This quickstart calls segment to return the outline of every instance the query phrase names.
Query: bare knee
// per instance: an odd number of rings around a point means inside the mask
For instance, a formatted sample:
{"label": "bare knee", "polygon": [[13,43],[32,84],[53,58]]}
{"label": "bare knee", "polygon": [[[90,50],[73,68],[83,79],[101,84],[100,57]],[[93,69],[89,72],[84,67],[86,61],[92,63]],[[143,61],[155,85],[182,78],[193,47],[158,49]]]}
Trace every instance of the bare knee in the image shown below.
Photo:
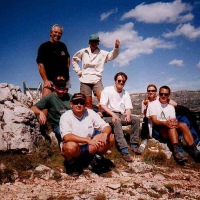
{"label": "bare knee", "polygon": [[74,142],[66,142],[68,143],[64,143],[62,147],[62,156],[67,160],[71,160],[79,156],[80,154],[80,148],[79,144],[78,144]]}

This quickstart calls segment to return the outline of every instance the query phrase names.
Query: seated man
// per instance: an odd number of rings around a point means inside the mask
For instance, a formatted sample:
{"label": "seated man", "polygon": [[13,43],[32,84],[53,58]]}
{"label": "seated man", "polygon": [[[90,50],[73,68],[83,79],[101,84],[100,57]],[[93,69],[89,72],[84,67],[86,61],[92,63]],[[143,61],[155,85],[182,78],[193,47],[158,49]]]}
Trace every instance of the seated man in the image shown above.
{"label": "seated man", "polygon": [[188,149],[188,152],[196,162],[200,162],[200,153],[197,149],[192,135],[189,129],[185,123],[179,123],[176,118],[175,111],[174,107],[173,106],[169,104],[169,98],[171,90],[168,86],[162,86],[159,90],[159,99],[156,100],[149,103],[147,110],[146,116],[150,118],[152,120],[153,126],[153,134],[155,130],[163,140],[167,140],[170,145],[172,145],[172,152],[175,159],[178,163],[181,163],[187,160],[187,159],[178,140],[179,134],[180,131],[182,133],[186,144]]}
{"label": "seated man", "polygon": [[[61,116],[60,121],[60,129],[63,142],[62,150],[62,154],[65,159],[65,164],[67,173],[72,173],[77,172],[78,174],[82,173],[83,167],[88,165],[90,163],[89,167],[92,171],[94,166],[99,160],[104,160],[103,156],[107,151],[109,149],[113,146],[114,142],[114,136],[111,132],[111,128],[97,113],[90,109],[86,108],[86,98],[84,94],[80,93],[75,93],[72,97],[71,102],[71,106],[72,110],[66,112]],[[99,130],[100,133],[94,136],[94,130]]]}
{"label": "seated man", "polygon": [[[152,128],[151,124],[146,116],[146,112],[148,105],[148,103],[153,101],[159,98],[156,94],[157,92],[157,87],[153,84],[149,84],[147,87],[147,94],[149,96],[142,101],[141,109],[142,107],[141,113],[142,113],[144,117],[142,125],[141,136],[142,140],[143,138],[144,140],[149,138],[152,137]],[[192,134],[194,139],[195,145],[196,143],[197,145],[200,140],[199,134],[195,124],[195,119],[191,117],[192,115],[192,114],[189,110],[189,109],[183,106],[177,105],[177,104],[174,100],[170,99],[169,100],[169,104],[175,107],[176,118],[178,121],[179,122],[186,123]],[[180,140],[183,137],[181,133],[179,136]]]}
{"label": "seated man", "polygon": [[71,109],[70,104],[71,97],[72,95],[68,93],[68,88],[66,88],[67,81],[66,80],[63,76],[57,76],[53,82],[53,86],[54,92],[47,95],[41,99],[41,100],[31,107],[32,110],[38,117],[41,127],[46,124],[47,119],[45,114],[44,114],[43,110],[46,109],[48,110],[48,116],[50,120],[52,127],[52,128],[59,143],[61,142],[61,137],[59,127],[59,123],[60,117],[66,110],[70,110]]}
{"label": "seated man", "polygon": [[105,121],[112,124],[113,125],[116,144],[120,151],[124,160],[128,162],[132,162],[128,148],[128,145],[123,133],[122,126],[123,125],[131,125],[131,132],[130,137],[131,149],[136,153],[140,153],[138,152],[139,132],[139,118],[135,117],[134,118],[131,114],[132,104],[130,96],[128,92],[123,89],[128,78],[126,74],[124,72],[120,72],[116,74],[114,78],[115,84],[114,86],[106,87],[102,92],[100,101],[100,105],[101,107],[105,112],[107,116],[104,117]]}

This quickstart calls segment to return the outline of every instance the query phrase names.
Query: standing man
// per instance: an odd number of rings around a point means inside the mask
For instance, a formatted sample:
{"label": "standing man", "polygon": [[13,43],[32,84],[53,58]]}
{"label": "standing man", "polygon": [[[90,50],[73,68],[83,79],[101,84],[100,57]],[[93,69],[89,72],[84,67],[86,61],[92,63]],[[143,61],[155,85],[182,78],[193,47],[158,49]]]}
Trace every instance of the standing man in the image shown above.
{"label": "standing man", "polygon": [[[89,47],[87,48],[82,49],[76,53],[75,54],[72,59],[72,64],[74,71],[78,74],[80,82],[80,92],[86,95],[86,107],[92,109],[92,91],[96,96],[98,100],[99,101],[100,101],[101,91],[103,90],[102,79],[102,75],[104,68],[104,64],[114,59],[118,56],[119,52],[119,47],[120,43],[118,39],[115,41],[115,45],[114,49],[110,52],[99,49],[98,46],[100,41],[98,35],[94,34],[92,34],[89,39]],[[79,62],[82,61],[82,70],[79,66]]]}
{"label": "standing man", "polygon": [[[114,141],[114,137],[111,133],[111,128],[97,113],[90,109],[87,109],[85,105],[86,103],[86,98],[84,94],[80,93],[75,93],[72,97],[71,102],[71,106],[72,110],[66,112],[61,116],[60,123],[60,129],[62,137],[63,143],[62,150],[62,154],[65,159],[65,164],[67,172],[70,173],[76,172],[80,174],[84,166],[88,164],[87,162],[90,158],[94,158],[90,164],[91,171],[97,161],[103,159],[102,155],[108,151],[113,145]],[[94,136],[94,130],[100,131],[100,133]]]}
{"label": "standing man", "polygon": [[48,116],[52,126],[52,128],[59,143],[61,142],[61,138],[59,126],[60,117],[66,110],[70,110],[71,108],[70,103],[71,97],[72,95],[68,93],[68,88],[66,88],[66,83],[67,83],[64,77],[62,76],[58,76],[54,79],[53,84],[53,90],[55,91],[47,95],[34,105],[31,108],[34,113],[38,116],[38,119],[40,124],[41,132],[44,131],[46,127],[44,125],[46,124],[47,118],[43,111],[45,109],[49,110],[48,111]]}
{"label": "standing man", "polygon": [[44,43],[40,46],[38,50],[37,61],[39,72],[43,80],[44,84],[42,94],[43,97],[48,94],[52,92],[52,83],[55,78],[59,75],[60,76],[64,76],[66,81],[70,80],[69,79],[69,78],[70,56],[67,49],[66,45],[60,41],[61,38],[63,33],[63,29],[60,25],[56,24],[51,27],[50,32],[50,39],[49,41]]}
{"label": "standing man", "polygon": [[152,120],[153,126],[153,132],[155,131],[160,134],[161,138],[168,141],[172,147],[172,152],[175,159],[175,160],[179,163],[185,162],[187,159],[181,146],[178,140],[178,136],[179,136],[178,132],[180,131],[183,135],[186,144],[188,149],[188,152],[196,162],[200,162],[200,153],[197,149],[192,135],[189,129],[185,123],[179,123],[176,118],[174,106],[170,105],[169,103],[169,99],[171,91],[169,87],[167,86],[162,86],[159,90],[159,99],[157,99],[149,103],[147,110],[146,116],[150,118]]}
{"label": "standing man", "polygon": [[120,72],[115,75],[114,79],[115,83],[114,86],[107,87],[102,91],[100,103],[101,108],[105,111],[107,116],[105,117],[104,118],[106,122],[114,124],[113,125],[115,138],[117,146],[118,146],[124,160],[128,162],[133,162],[128,149],[128,145],[124,136],[123,130],[122,129],[122,125],[131,125],[131,134],[130,136],[131,150],[136,153],[139,154],[138,148],[139,146],[139,118],[135,117],[131,115],[131,109],[133,109],[132,103],[131,100],[129,93],[125,90],[123,89],[128,78],[126,74],[124,72]]}

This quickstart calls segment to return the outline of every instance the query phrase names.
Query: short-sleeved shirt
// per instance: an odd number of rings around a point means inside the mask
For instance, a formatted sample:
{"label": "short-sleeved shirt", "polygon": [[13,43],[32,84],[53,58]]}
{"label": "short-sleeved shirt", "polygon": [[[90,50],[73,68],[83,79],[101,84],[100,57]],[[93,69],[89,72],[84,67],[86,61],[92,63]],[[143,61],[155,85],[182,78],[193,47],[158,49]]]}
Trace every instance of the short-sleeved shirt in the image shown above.
{"label": "short-sleeved shirt", "polygon": [[156,116],[159,121],[166,121],[171,118],[176,118],[175,111],[174,107],[171,105],[167,103],[166,104],[162,104],[159,100],[155,100],[155,101],[150,102],[148,106],[146,116],[148,117],[152,116]]}
{"label": "short-sleeved shirt", "polygon": [[48,118],[49,118],[51,122],[53,127],[58,126],[59,126],[59,121],[61,116],[66,110],[70,110],[71,109],[70,102],[72,95],[68,93],[62,98],[59,98],[56,93],[52,92],[54,93],[49,94],[44,97],[38,102],[34,105],[36,106],[40,109],[42,110],[44,109],[48,109]]}
{"label": "short-sleeved shirt", "polygon": [[109,124],[104,121],[97,113],[90,109],[88,109],[86,108],[82,116],[83,117],[78,118],[80,117],[75,116],[72,110],[67,111],[61,116],[60,121],[60,130],[62,138],[67,134],[71,133],[81,137],[87,138],[91,138],[94,132],[94,130],[98,130],[101,131],[107,126],[109,126]]}
{"label": "short-sleeved shirt", "polygon": [[108,107],[111,111],[117,112],[121,112],[123,115],[125,112],[125,110],[129,109],[133,109],[132,103],[131,101],[130,94],[126,91],[123,89],[121,93],[119,93],[115,90],[114,86],[108,86],[110,87],[105,87],[101,94],[100,105],[104,105]]}
{"label": "short-sleeved shirt", "polygon": [[60,76],[62,76],[61,75],[65,77],[68,82],[69,78],[68,59],[70,57],[69,53],[65,44],[61,42],[55,43],[49,41],[42,44],[41,45],[38,50],[37,60],[36,58],[36,60],[38,64],[41,63],[44,65],[47,77],[49,80],[53,81],[55,77]]}

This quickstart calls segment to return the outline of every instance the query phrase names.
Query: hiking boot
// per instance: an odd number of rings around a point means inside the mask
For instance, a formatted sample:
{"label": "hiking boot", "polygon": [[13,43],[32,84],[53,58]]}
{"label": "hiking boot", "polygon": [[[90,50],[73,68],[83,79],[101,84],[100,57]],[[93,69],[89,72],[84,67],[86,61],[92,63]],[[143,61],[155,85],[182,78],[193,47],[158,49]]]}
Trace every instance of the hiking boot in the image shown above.
{"label": "hiking boot", "polygon": [[130,155],[128,154],[123,154],[122,157],[126,162],[132,162],[133,161]]}
{"label": "hiking boot", "polygon": [[179,144],[174,144],[173,147],[173,154],[174,158],[178,163],[182,163],[186,161],[187,161],[187,157],[186,157],[184,152],[182,148]]}
{"label": "hiking boot", "polygon": [[66,171],[67,174],[73,176],[79,176],[81,173],[82,175],[83,169],[81,165],[77,160],[71,162],[67,162],[65,159],[64,164]]}
{"label": "hiking boot", "polygon": [[191,146],[189,146],[189,152],[188,152],[195,162],[196,162],[200,163],[200,152],[194,144]]}
{"label": "hiking boot", "polygon": [[140,155],[141,155],[141,151],[139,149],[139,145],[137,144],[131,144],[131,149],[135,154]]}
{"label": "hiking boot", "polygon": [[95,155],[93,159],[88,166],[88,170],[89,169],[93,172],[97,174],[100,174],[105,173],[111,170],[110,168],[115,166],[114,165],[109,159],[107,159],[100,155],[96,154]]}

